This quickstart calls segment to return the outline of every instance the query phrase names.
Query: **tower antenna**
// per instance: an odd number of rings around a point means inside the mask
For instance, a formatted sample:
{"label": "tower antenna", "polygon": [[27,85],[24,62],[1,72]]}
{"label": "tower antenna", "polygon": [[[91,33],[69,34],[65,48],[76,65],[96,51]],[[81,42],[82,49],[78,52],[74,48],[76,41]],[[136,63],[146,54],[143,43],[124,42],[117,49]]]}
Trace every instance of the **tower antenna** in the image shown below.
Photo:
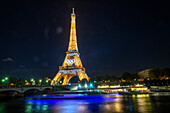
{"label": "tower antenna", "polygon": [[72,8],[72,12],[74,13],[74,8]]}

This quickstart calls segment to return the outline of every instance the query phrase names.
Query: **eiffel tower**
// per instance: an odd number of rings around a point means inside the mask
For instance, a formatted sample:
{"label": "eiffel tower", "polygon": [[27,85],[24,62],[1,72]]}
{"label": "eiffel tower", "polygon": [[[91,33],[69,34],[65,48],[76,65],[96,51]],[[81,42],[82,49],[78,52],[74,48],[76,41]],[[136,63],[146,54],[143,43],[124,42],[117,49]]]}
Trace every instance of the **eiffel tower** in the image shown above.
{"label": "eiffel tower", "polygon": [[81,82],[83,79],[87,79],[85,80],[89,81],[89,77],[87,75],[85,71],[85,69],[82,64],[80,57],[80,53],[78,51],[77,41],[76,32],[76,20],[75,22],[76,16],[74,12],[74,8],[73,7],[73,11],[71,15],[71,21],[70,38],[69,42],[68,51],[66,52],[66,56],[62,66],[59,66],[59,71],[54,78],[51,83],[51,85],[59,84],[59,82],[63,77],[63,79],[62,85],[68,85],[71,78],[75,76],[78,76]]}

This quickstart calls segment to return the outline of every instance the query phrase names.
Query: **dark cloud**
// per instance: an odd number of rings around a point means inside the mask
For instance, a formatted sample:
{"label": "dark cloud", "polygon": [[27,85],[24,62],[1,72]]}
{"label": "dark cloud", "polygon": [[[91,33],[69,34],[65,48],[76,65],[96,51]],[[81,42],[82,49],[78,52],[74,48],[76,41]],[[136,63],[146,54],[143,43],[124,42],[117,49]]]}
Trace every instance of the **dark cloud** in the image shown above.
{"label": "dark cloud", "polygon": [[6,58],[1,61],[8,62],[13,62],[13,59],[9,57]]}
{"label": "dark cloud", "polygon": [[23,65],[19,65],[20,68],[25,68],[27,67]]}
{"label": "dark cloud", "polygon": [[62,26],[61,28],[60,26],[56,28],[56,32],[57,34],[61,34],[63,31]]}

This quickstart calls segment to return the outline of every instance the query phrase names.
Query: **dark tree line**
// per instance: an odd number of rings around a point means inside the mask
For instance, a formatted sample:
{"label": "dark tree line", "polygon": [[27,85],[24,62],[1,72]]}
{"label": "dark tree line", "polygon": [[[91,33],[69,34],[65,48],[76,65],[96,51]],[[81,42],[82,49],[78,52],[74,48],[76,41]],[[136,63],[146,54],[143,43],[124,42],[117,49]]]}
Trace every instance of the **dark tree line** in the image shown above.
{"label": "dark tree line", "polygon": [[132,74],[128,72],[124,72],[121,77],[117,77],[113,75],[112,76],[107,74],[106,74],[99,76],[95,76],[91,78],[95,81],[108,81],[109,79],[110,82],[122,80],[123,78],[123,80],[127,80],[132,81],[136,79],[140,79],[141,78],[137,75],[139,74]]}
{"label": "dark tree line", "polygon": [[170,68],[157,68],[150,70],[149,73],[150,78],[155,79],[162,79],[160,78],[165,79],[167,79],[165,78],[170,77]]}
{"label": "dark tree line", "polygon": [[[31,78],[33,79],[27,79],[21,78],[17,79],[16,77],[8,77],[8,78],[6,81],[5,78],[1,77],[3,78],[0,78],[1,82],[0,80],[0,85],[3,86],[8,86],[12,85],[16,86],[21,85],[50,85],[51,79],[47,78],[49,77],[44,77],[41,79]],[[4,78],[4,82],[3,80]]]}
{"label": "dark tree line", "polygon": [[93,79],[95,81],[113,81],[118,80],[118,77],[114,76],[115,75],[111,76],[107,74],[104,75],[91,77],[93,78],[90,79]]}

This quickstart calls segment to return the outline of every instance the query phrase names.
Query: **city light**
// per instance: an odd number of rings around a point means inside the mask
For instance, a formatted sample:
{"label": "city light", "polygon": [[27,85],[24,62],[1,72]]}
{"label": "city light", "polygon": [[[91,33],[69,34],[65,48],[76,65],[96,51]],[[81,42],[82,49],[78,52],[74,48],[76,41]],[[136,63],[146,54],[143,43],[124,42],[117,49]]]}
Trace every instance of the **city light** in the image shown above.
{"label": "city light", "polygon": [[48,83],[48,80],[46,80],[46,83]]}
{"label": "city light", "polygon": [[70,89],[71,90],[78,90],[78,86],[76,86]]}
{"label": "city light", "polygon": [[116,86],[110,86],[110,88],[117,88],[121,86],[118,85],[114,85]]}
{"label": "city light", "polygon": [[93,84],[91,82],[90,87],[93,87]]}
{"label": "city light", "polygon": [[86,89],[88,87],[86,83],[85,86]]}
{"label": "city light", "polygon": [[8,77],[6,77],[5,80],[8,80]]}
{"label": "city light", "polygon": [[71,85],[71,83],[68,84]]}
{"label": "city light", "polygon": [[24,81],[27,82],[27,80]]}
{"label": "city light", "polygon": [[98,88],[109,88],[109,85],[104,85],[106,86],[98,86]]}
{"label": "city light", "polygon": [[34,79],[31,79],[31,81],[34,81]]}
{"label": "city light", "polygon": [[78,86],[79,87],[81,87],[80,83]]}
{"label": "city light", "polygon": [[40,82],[42,82],[41,78],[39,81]]}
{"label": "city light", "polygon": [[4,78],[3,80],[2,78],[2,82],[5,82]]}
{"label": "city light", "polygon": [[134,86],[138,87],[143,87],[145,85],[141,85],[138,84]]}

